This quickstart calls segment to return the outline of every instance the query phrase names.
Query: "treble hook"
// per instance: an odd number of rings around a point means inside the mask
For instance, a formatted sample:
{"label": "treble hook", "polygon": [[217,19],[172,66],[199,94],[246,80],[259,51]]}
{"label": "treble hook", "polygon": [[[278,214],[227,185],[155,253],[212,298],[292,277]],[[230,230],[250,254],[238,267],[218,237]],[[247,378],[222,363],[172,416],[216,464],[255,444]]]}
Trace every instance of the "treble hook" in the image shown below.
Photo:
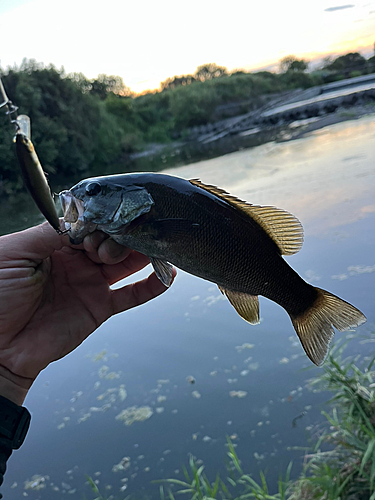
{"label": "treble hook", "polygon": [[[0,78],[0,92],[2,96],[3,100],[4,101],[0,104],[0,108],[5,107],[7,108],[6,115],[8,115],[10,120],[10,123],[15,125],[16,131],[17,133],[20,129],[20,125],[18,121],[18,116],[17,114],[18,106],[14,105],[7,95],[1,79],[1,76]],[[16,119],[12,119],[12,114],[16,113],[15,118]]]}
{"label": "treble hook", "polygon": [[1,80],[1,76],[0,78],[0,92],[3,98],[3,102],[0,104],[0,108],[7,105],[9,102],[9,98],[8,98]]}

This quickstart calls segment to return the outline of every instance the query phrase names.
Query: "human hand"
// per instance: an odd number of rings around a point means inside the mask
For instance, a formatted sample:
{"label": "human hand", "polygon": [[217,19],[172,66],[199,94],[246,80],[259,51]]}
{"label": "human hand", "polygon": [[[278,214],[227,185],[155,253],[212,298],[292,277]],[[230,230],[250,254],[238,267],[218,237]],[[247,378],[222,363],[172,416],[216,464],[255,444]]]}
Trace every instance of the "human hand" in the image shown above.
{"label": "human hand", "polygon": [[59,236],[47,222],[24,231],[0,237],[0,394],[21,405],[30,387],[37,376],[48,364],[63,357],[73,350],[107,319],[113,315],[144,303],[164,292],[166,288],[153,272],[148,278],[115,290],[110,289],[111,285],[145,267],[149,262],[148,257],[119,245],[99,231],[87,236],[80,246],[70,244],[68,236]]}

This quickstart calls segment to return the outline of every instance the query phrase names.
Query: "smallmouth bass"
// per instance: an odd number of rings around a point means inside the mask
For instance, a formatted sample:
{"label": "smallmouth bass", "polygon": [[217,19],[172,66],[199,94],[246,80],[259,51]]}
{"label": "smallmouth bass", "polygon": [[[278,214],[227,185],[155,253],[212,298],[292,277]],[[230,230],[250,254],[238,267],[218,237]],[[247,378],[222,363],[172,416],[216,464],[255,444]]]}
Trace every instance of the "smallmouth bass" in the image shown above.
{"label": "smallmouth bass", "polygon": [[251,205],[214,186],[204,184],[196,179],[190,181],[169,175],[141,173],[106,176],[83,180],[69,190],[60,193],[66,227],[73,243],[79,244],[86,234],[97,229],[103,231],[119,243],[144,254],[149,257],[157,276],[168,287],[172,279],[172,264],[187,272],[217,284],[219,288],[242,318],[253,324],[259,323],[259,294],[281,305],[288,313],[298,336],[307,355],[314,364],[320,365],[324,362],[335,328],[342,331],[358,326],[367,320],[357,308],[328,292],[308,284],[292,269],[282,256],[297,253],[303,245],[303,230],[299,220],[289,213],[274,207]]}

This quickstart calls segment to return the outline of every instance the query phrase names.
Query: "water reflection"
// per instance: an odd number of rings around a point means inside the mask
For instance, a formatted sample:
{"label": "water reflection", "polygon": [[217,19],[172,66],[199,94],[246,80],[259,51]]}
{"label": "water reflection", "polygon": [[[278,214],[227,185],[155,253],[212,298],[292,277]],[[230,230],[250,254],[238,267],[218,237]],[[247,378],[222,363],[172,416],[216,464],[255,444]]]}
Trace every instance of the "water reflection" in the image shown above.
{"label": "water reflection", "polygon": [[369,116],[357,121],[343,123],[317,131],[302,139],[282,144],[270,143],[251,150],[242,151],[216,159],[206,161],[167,171],[186,178],[200,177],[203,182],[214,183],[253,204],[274,205],[289,211],[298,217],[302,222],[307,233],[317,235],[367,216],[374,212],[375,175],[374,177],[375,151],[373,144],[375,133],[375,125],[374,116]]}
{"label": "water reflection", "polygon": [[[290,460],[294,459],[296,475],[307,443],[307,432],[320,418],[321,403],[326,395],[307,392],[306,381],[317,369],[300,371],[311,364],[304,354],[285,311],[272,302],[261,299],[261,323],[253,327],[242,321],[214,285],[179,271],[175,282],[168,292],[150,303],[112,318],[68,357],[50,366],[38,379],[25,404],[34,416],[26,443],[10,459],[3,490],[6,499],[19,499],[26,482],[40,486],[36,498],[47,499],[66,493],[69,498],[81,498],[84,491],[89,499],[91,493],[84,484],[86,474],[91,475],[105,495],[132,494],[139,498],[145,493],[158,499],[158,485],[150,485],[151,480],[169,477],[181,478],[181,467],[191,453],[206,464],[208,475],[224,468],[226,435],[231,435],[239,455],[256,476],[260,468],[267,469],[271,487],[275,486],[279,472],[284,472]],[[168,172],[188,178],[200,177],[203,182],[216,184],[253,203],[272,204],[291,211],[303,222],[306,237],[303,249],[288,261],[305,279],[344,298],[358,307],[368,316],[368,322],[359,331],[371,331],[374,327],[375,264],[373,251],[375,240],[373,149],[375,126],[374,117],[367,117],[355,122],[348,122],[325,129],[291,143],[270,144],[181,168]],[[352,341],[349,352],[368,352],[368,346]]]}

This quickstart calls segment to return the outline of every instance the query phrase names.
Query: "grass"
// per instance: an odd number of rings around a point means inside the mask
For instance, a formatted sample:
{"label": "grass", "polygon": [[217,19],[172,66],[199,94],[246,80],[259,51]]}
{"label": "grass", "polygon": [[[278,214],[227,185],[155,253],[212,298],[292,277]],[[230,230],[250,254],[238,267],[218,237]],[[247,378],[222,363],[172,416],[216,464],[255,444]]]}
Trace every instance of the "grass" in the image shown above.
{"label": "grass", "polygon": [[[311,452],[305,456],[303,470],[298,480],[290,481],[291,463],[283,477],[278,478],[278,492],[270,493],[264,473],[260,472],[260,480],[256,481],[252,475],[243,471],[232,443],[228,438],[229,452],[228,476],[222,480],[218,475],[213,482],[204,474],[204,465],[198,468],[193,459],[189,460],[189,470],[184,469],[185,481],[170,479],[164,481],[167,486],[167,492],[161,487],[160,493],[161,499],[175,500],[175,495],[186,494],[192,500],[207,500],[214,498],[233,500],[255,499],[264,500],[375,500],[375,373],[374,368],[375,356],[363,359],[358,356],[343,358],[343,352],[347,343],[335,347],[325,364],[323,373],[310,381],[311,390],[332,392],[333,396],[327,403],[329,410],[322,412],[326,419],[326,426]],[[179,487],[177,491],[172,491],[171,485]],[[329,451],[322,451],[323,447],[330,447]]]}
{"label": "grass", "polygon": [[97,485],[94,481],[90,476],[86,476],[87,482],[95,496],[93,500],[107,500],[101,493]]}
{"label": "grass", "polygon": [[[167,491],[165,492],[163,486],[160,486],[160,496],[161,500],[175,500],[175,495],[187,494],[191,500],[229,499],[242,500],[248,499],[267,500],[286,500],[286,492],[292,464],[289,465],[285,479],[280,477],[278,484],[278,493],[272,495],[269,493],[266,479],[262,471],[260,474],[260,481],[256,482],[250,475],[245,473],[241,468],[240,461],[237,455],[231,440],[227,437],[229,463],[228,466],[228,475],[223,481],[217,473],[215,480],[211,482],[204,472],[204,467],[203,465],[198,468],[192,456],[189,461],[189,468],[183,467],[183,472],[185,477],[185,481],[174,479],[168,479],[160,482],[167,483]],[[171,485],[177,486],[179,489],[172,493]]]}
{"label": "grass", "polygon": [[[342,357],[344,346],[334,349],[325,366],[324,373],[310,382],[311,387],[318,390],[327,390],[335,394],[328,402],[330,412],[323,412],[329,426],[317,442],[313,453],[305,457],[305,463],[302,475],[290,488],[292,492],[289,500],[313,500],[317,499],[338,500],[375,500],[375,373],[374,369],[375,355],[369,361],[358,357]],[[327,444],[333,449],[324,452],[320,450],[323,444]]]}
{"label": "grass", "polygon": [[[173,500],[182,495],[188,500],[209,500],[213,499],[234,500],[375,500],[375,355],[364,357],[343,357],[343,353],[348,341],[333,348],[324,366],[323,373],[310,381],[310,388],[315,391],[330,391],[334,396],[327,402],[328,410],[322,412],[326,419],[324,428],[311,451],[305,455],[302,472],[296,480],[290,481],[292,464],[290,463],[283,477],[279,478],[277,492],[270,492],[264,472],[260,472],[259,479],[255,479],[252,473],[243,471],[240,460],[230,439],[227,438],[228,453],[227,474],[222,478],[218,474],[213,478],[209,478],[204,471],[204,465],[199,466],[191,456],[187,467],[183,466],[184,479],[170,479],[160,480],[160,500]],[[95,500],[104,500],[92,479],[90,483],[96,495]],[[374,338],[369,338],[363,342],[375,342]]]}

